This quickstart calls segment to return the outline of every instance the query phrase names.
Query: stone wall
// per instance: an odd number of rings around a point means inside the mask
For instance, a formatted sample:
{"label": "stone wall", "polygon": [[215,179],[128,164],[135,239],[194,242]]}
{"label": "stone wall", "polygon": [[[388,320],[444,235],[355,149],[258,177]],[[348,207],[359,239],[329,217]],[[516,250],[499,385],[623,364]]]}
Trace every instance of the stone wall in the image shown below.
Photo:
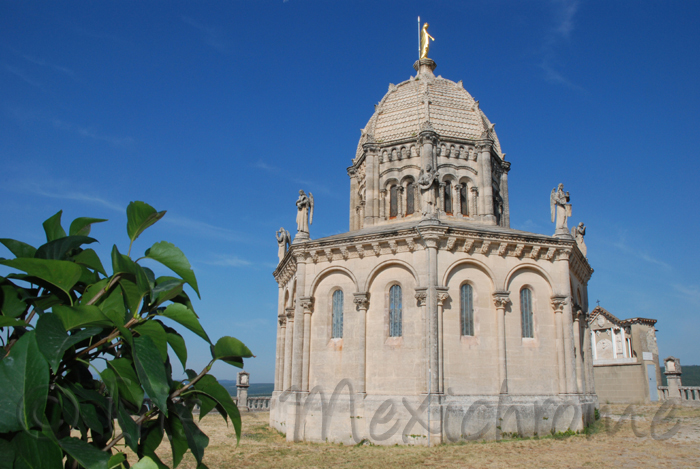
{"label": "stone wall", "polygon": [[600,403],[642,403],[649,402],[649,394],[645,369],[643,363],[636,363],[632,364],[606,365],[595,365],[594,372],[596,391]]}

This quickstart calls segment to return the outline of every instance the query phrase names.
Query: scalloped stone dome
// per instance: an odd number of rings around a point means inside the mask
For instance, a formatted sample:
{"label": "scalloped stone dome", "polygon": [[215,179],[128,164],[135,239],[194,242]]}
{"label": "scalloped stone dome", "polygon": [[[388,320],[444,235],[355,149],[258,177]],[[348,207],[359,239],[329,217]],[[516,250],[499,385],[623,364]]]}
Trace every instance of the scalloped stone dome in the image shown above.
{"label": "scalloped stone dome", "polygon": [[[371,135],[377,143],[387,143],[416,137],[424,123],[429,121],[433,129],[440,137],[467,140],[490,138],[494,141],[494,146],[497,153],[502,156],[500,145],[492,124],[479,108],[479,103],[463,88],[462,81],[456,82],[435,75],[428,69],[397,85],[390,84],[388,92],[375,107],[375,112],[363,130],[357,149],[356,158],[362,154],[362,145],[367,142],[367,136]],[[428,96],[428,108],[424,102]]]}

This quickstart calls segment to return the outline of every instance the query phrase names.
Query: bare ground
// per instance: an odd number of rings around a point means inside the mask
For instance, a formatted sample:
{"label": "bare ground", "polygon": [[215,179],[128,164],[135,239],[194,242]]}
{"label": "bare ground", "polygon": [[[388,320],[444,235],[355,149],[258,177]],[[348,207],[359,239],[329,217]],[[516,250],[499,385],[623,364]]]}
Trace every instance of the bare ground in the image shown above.
{"label": "bare ground", "polygon": [[[545,467],[580,468],[614,467],[625,468],[648,467],[700,467],[700,408],[678,408],[670,415],[657,405],[627,407],[614,405],[602,405],[600,418],[590,435],[577,435],[557,438],[521,439],[502,440],[498,442],[463,442],[432,447],[363,445],[359,446],[313,443],[288,443],[283,436],[268,426],[269,413],[255,412],[243,414],[243,435],[238,447],[232,426],[227,426],[219,415],[208,415],[199,424],[211,440],[205,454],[204,462],[210,469],[239,467],[254,468],[376,468],[403,468],[422,467],[445,468],[540,468]],[[165,443],[159,449],[159,453],[166,465],[171,463],[169,444]],[[195,469],[197,463],[188,451],[179,467]],[[130,455],[129,459],[133,464],[134,456]]]}

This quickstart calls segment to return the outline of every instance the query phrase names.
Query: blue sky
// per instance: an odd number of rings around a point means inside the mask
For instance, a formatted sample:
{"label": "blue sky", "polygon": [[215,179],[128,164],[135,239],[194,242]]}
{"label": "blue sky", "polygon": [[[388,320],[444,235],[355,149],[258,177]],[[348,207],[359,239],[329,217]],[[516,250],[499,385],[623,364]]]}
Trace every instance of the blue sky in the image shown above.
{"label": "blue sky", "polygon": [[[437,62],[436,74],[463,83],[493,123],[512,167],[509,178],[512,227],[551,235],[555,229],[549,220],[549,191],[561,181],[572,195],[573,221],[586,223],[589,260],[594,269],[589,297],[619,317],[656,317],[661,356],[675,355],[685,364],[700,364],[700,287],[698,237],[699,164],[696,157],[700,112],[699,2],[561,1],[323,2],[319,1],[191,2],[42,2],[1,0],[0,13],[0,235],[40,245],[44,240],[41,222],[63,208],[65,225],[78,215],[111,219],[93,229],[105,257],[115,242],[124,252],[127,247],[125,207],[132,200],[142,200],[169,214],[137,241],[136,253],[165,238],[183,249],[196,271],[203,298],[194,305],[211,336],[232,335],[246,342],[257,356],[245,365],[253,382],[271,382],[274,375],[277,287],[271,274],[278,260],[274,231],[283,225],[293,232],[298,189],[313,191],[316,204],[312,238],[348,231],[349,182],[347,174],[361,131],[390,84],[408,80],[417,54],[417,15],[430,22],[435,39],[429,55]],[[201,369],[209,358],[206,344],[189,334],[190,368]],[[233,378],[237,369],[218,365],[213,371],[221,378]]]}

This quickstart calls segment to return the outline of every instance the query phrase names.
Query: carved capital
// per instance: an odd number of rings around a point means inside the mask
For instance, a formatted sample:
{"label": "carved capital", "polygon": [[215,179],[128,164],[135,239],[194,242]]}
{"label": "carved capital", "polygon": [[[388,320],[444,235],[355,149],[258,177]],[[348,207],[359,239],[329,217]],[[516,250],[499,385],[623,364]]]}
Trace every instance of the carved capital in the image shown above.
{"label": "carved capital", "polygon": [[566,296],[552,296],[551,299],[552,308],[554,309],[555,313],[562,313],[565,305],[567,304],[568,297]]}
{"label": "carved capital", "polygon": [[417,290],[415,293],[415,297],[419,306],[425,306],[427,302],[427,291],[424,289],[420,289],[422,290]]}
{"label": "carved capital", "polygon": [[303,309],[305,314],[310,314],[313,310],[313,304],[314,300],[313,297],[302,297],[298,300],[300,300],[300,305],[301,305]]}
{"label": "carved capital", "polygon": [[354,302],[356,306],[356,311],[367,311],[369,304],[369,293],[363,292],[359,293],[354,293]]}
{"label": "carved capital", "polygon": [[447,291],[438,291],[437,294],[437,301],[439,306],[443,306],[444,301],[448,300],[450,297]]}
{"label": "carved capital", "polygon": [[493,300],[495,305],[497,309],[503,310],[511,303],[510,296],[510,292],[506,291],[501,291],[493,293]]}
{"label": "carved capital", "polygon": [[285,327],[286,325],[287,319],[286,314],[284,311],[278,315],[278,320],[279,324],[281,327]]}
{"label": "carved capital", "polygon": [[563,250],[559,250],[558,260],[568,260],[570,259],[571,251],[572,253],[571,249],[561,249]]}
{"label": "carved capital", "polygon": [[286,308],[285,313],[286,311],[286,316],[288,321],[293,321],[294,319],[294,307],[288,307],[290,308]]}

